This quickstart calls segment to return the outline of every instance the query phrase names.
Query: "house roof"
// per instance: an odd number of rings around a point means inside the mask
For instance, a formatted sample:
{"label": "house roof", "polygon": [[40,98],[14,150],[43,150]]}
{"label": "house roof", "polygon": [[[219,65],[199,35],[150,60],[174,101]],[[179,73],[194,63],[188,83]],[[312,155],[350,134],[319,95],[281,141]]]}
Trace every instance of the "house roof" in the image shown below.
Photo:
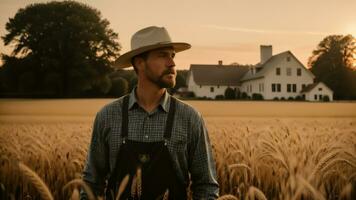
{"label": "house roof", "polygon": [[304,89],[302,89],[300,93],[307,93],[311,91],[316,87],[321,84],[322,85],[332,92],[333,92],[327,85],[322,82],[318,82],[311,84],[307,85]]}
{"label": "house roof", "polygon": [[[254,74],[250,73],[250,72],[245,75],[241,80],[242,82],[255,79],[263,78],[268,71],[270,67],[274,66],[269,64],[272,63],[276,60],[277,60],[286,56],[287,54],[292,56],[301,66],[305,66],[289,51],[285,51],[285,52],[280,53],[273,56],[269,58],[266,62],[262,63],[259,63],[255,65],[257,72]],[[306,69],[310,74],[314,77],[314,76],[310,71]]]}
{"label": "house roof", "polygon": [[192,64],[190,67],[190,72],[192,73],[194,81],[197,85],[224,85],[228,86],[233,85],[240,85],[240,81],[241,79],[245,74],[248,70],[248,67],[244,66],[228,65],[202,65]]}
{"label": "house roof", "polygon": [[[262,63],[259,63],[255,66],[257,70],[256,74],[248,73],[240,80],[242,81],[246,81],[256,79],[263,78],[267,71],[268,71],[269,67],[265,67],[270,65],[268,64],[271,63],[275,60],[279,59],[281,57],[285,56],[285,54],[293,54],[289,51],[285,51],[285,52],[280,53],[273,56],[269,58],[266,62]],[[272,66],[271,64],[270,66]]]}
{"label": "house roof", "polygon": [[308,85],[302,89],[300,93],[305,93],[309,92],[317,86],[320,82],[316,82],[318,83],[313,83]]}

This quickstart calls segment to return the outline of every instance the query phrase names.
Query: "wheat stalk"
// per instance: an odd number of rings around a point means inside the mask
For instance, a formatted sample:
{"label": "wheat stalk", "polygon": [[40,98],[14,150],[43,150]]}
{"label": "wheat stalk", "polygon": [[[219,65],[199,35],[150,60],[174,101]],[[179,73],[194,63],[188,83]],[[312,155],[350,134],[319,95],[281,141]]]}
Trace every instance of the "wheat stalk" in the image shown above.
{"label": "wheat stalk", "polygon": [[297,179],[300,184],[299,187],[296,192],[292,198],[292,200],[296,200],[302,192],[304,188],[308,189],[313,195],[315,198],[316,199],[321,200],[325,200],[325,199],[311,184],[306,180],[302,177],[300,176],[296,176]]}
{"label": "wheat stalk", "polygon": [[129,181],[129,174],[127,174],[123,179],[120,184],[118,189],[118,193],[116,197],[116,200],[119,200],[121,195],[122,195]]}
{"label": "wheat stalk", "polygon": [[73,191],[70,199],[73,200],[79,200],[80,199],[80,195],[78,189],[76,188],[75,187]]}
{"label": "wheat stalk", "polygon": [[142,171],[140,167],[137,169],[136,175],[137,177],[137,183],[136,181],[137,187],[136,185],[137,189],[137,194],[138,198],[141,198],[142,194]]}
{"label": "wheat stalk", "polygon": [[257,188],[253,186],[250,186],[248,190],[247,195],[246,194],[245,200],[256,200],[254,199],[261,200],[267,200],[267,199],[263,192]]}
{"label": "wheat stalk", "polygon": [[341,191],[339,198],[339,200],[351,200],[352,190],[353,190],[352,185],[351,183],[348,183]]}
{"label": "wheat stalk", "polygon": [[164,200],[168,200],[169,198],[169,191],[168,188],[164,194],[163,199]]}
{"label": "wheat stalk", "polygon": [[20,171],[26,176],[35,187],[41,195],[42,199],[47,200],[53,200],[53,197],[50,191],[47,186],[39,176],[27,166],[24,164],[20,162],[19,162],[18,166],[19,166]]}
{"label": "wheat stalk", "polygon": [[224,195],[219,197],[217,200],[238,200],[238,198],[232,195],[231,195],[227,194],[229,195]]}
{"label": "wheat stalk", "polygon": [[87,195],[89,200],[95,200],[95,196],[89,186],[81,179],[74,179],[72,180],[65,185],[62,189],[63,192],[72,185],[79,186],[81,186],[84,190]]}
{"label": "wheat stalk", "polygon": [[134,198],[136,197],[137,191],[137,178],[135,174],[132,180],[131,187],[131,197]]}

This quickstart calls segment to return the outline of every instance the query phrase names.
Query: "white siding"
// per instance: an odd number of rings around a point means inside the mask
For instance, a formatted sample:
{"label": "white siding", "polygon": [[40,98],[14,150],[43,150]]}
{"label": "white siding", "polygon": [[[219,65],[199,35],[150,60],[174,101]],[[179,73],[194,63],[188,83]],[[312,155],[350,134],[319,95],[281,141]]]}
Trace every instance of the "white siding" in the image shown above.
{"label": "white siding", "polygon": [[[188,80],[188,90],[194,92],[197,97],[206,97],[216,99],[214,98],[218,95],[224,95],[225,91],[228,87],[228,86],[207,85],[198,85],[194,82],[192,74],[190,74]],[[211,88],[215,88],[213,90],[213,92],[211,92]],[[232,89],[237,88],[235,87],[231,87]]]}
{"label": "white siding", "polygon": [[255,93],[261,94],[265,99],[265,94],[266,88],[265,81],[262,77],[261,79],[257,79],[249,81],[243,83],[240,89],[241,92],[245,92],[249,95],[248,96],[252,97],[252,94]]}
{"label": "white siding", "polygon": [[[215,99],[216,96],[219,95],[224,95],[225,91],[227,88],[227,86],[218,86],[220,87],[213,85],[202,85],[204,86],[199,86],[199,90],[198,90],[195,92],[196,96],[201,97],[207,97]],[[211,88],[213,88],[213,92],[212,93]]]}
{"label": "white siding", "polygon": [[[286,54],[286,56],[282,56],[279,60],[276,60],[270,64],[268,72],[266,72],[265,77],[265,99],[272,99],[276,97],[280,98],[283,97],[286,99],[290,97],[295,97],[299,95],[303,84],[307,85],[313,83],[313,79],[314,77],[311,72],[304,68],[304,66],[299,63],[292,55]],[[272,85],[273,83],[281,85],[281,92],[272,92]],[[287,84],[291,84],[291,92],[287,92]],[[292,71],[290,76],[287,75],[287,71],[288,67]],[[280,68],[280,75],[276,75],[276,68]],[[301,74],[299,77],[297,74],[297,68],[301,69]],[[296,90],[297,91],[293,92],[293,84],[297,85],[296,86]],[[290,61],[288,63],[287,59],[288,55],[290,57]]]}
{"label": "white siding", "polygon": [[312,90],[305,94],[305,99],[309,101],[321,101],[325,95],[328,96],[330,101],[333,101],[333,93],[325,84],[321,83],[320,83],[312,89]]}

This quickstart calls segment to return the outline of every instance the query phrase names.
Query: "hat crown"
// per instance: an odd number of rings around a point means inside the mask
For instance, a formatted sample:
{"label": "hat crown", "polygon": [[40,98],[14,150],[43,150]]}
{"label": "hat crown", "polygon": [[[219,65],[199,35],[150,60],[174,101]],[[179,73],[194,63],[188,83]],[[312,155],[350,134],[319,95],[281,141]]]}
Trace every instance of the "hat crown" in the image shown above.
{"label": "hat crown", "polygon": [[150,26],[141,30],[140,30],[133,35],[131,39],[131,50],[139,49],[139,48],[147,46],[159,44],[170,43],[172,42],[167,30],[163,27]]}

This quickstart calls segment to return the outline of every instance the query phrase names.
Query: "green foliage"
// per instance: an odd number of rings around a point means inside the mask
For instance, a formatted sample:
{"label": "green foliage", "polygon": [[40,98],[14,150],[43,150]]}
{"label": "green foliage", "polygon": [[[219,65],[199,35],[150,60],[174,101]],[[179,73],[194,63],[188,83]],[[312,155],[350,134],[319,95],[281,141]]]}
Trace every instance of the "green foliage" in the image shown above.
{"label": "green foliage", "polygon": [[186,87],[187,86],[186,84],[186,80],[184,76],[182,76],[184,75],[180,73],[180,71],[177,72],[176,80],[176,84],[174,88],[176,90],[177,90],[182,87]]}
{"label": "green foliage", "polygon": [[225,99],[224,95],[216,95],[215,99],[217,100],[221,100]]}
{"label": "green foliage", "polygon": [[253,93],[252,95],[252,99],[255,100],[264,100],[264,98],[262,94],[257,93]]}
{"label": "green foliage", "polygon": [[128,93],[129,91],[129,85],[126,79],[125,79],[121,77],[117,77],[117,78],[112,79],[112,85],[111,89],[109,93],[110,96],[115,97],[120,97]]}
{"label": "green foliage", "polygon": [[330,100],[329,96],[328,95],[324,95],[322,99],[323,102],[329,102]]}
{"label": "green foliage", "polygon": [[311,70],[316,77],[317,81],[321,81],[323,82],[334,91],[334,95],[335,99],[349,99],[356,98],[356,88],[355,81],[356,77],[355,72],[355,65],[354,67],[356,51],[355,42],[355,38],[351,35],[332,35],[328,36],[321,41],[317,47],[317,49],[313,51],[313,55],[309,59],[309,65],[311,66]]}
{"label": "green foliage", "polygon": [[[2,37],[5,45],[10,45],[14,46],[11,56],[3,55],[2,59],[4,64],[1,70],[4,78],[16,80],[4,86],[7,91],[17,92],[24,87],[19,82],[22,74],[30,72],[36,75],[36,83],[31,85],[32,89],[27,87],[26,90],[48,92],[52,92],[64,97],[73,97],[97,89],[96,93],[104,93],[109,91],[109,84],[105,76],[112,71],[110,64],[119,56],[120,46],[117,41],[119,35],[109,28],[109,23],[106,19],[102,19],[99,11],[84,4],[72,1],[54,2],[31,4],[24,8],[18,10],[15,16],[6,23],[7,34]],[[57,79],[51,81],[49,77]]]}
{"label": "green foliage", "polygon": [[244,99],[249,99],[249,97],[247,93],[246,92],[242,92],[241,95],[241,99],[246,100]]}
{"label": "green foliage", "polygon": [[236,99],[236,94],[235,90],[229,87],[225,90],[224,94],[225,98],[226,99],[230,99],[228,100]]}
{"label": "green foliage", "polygon": [[299,96],[299,95],[295,97],[296,102],[297,101],[301,101],[306,100],[302,97],[304,96]]}
{"label": "green foliage", "polygon": [[23,73],[19,76],[19,92],[22,93],[29,93],[33,90],[32,89],[36,87],[36,77],[34,73],[30,71]]}

